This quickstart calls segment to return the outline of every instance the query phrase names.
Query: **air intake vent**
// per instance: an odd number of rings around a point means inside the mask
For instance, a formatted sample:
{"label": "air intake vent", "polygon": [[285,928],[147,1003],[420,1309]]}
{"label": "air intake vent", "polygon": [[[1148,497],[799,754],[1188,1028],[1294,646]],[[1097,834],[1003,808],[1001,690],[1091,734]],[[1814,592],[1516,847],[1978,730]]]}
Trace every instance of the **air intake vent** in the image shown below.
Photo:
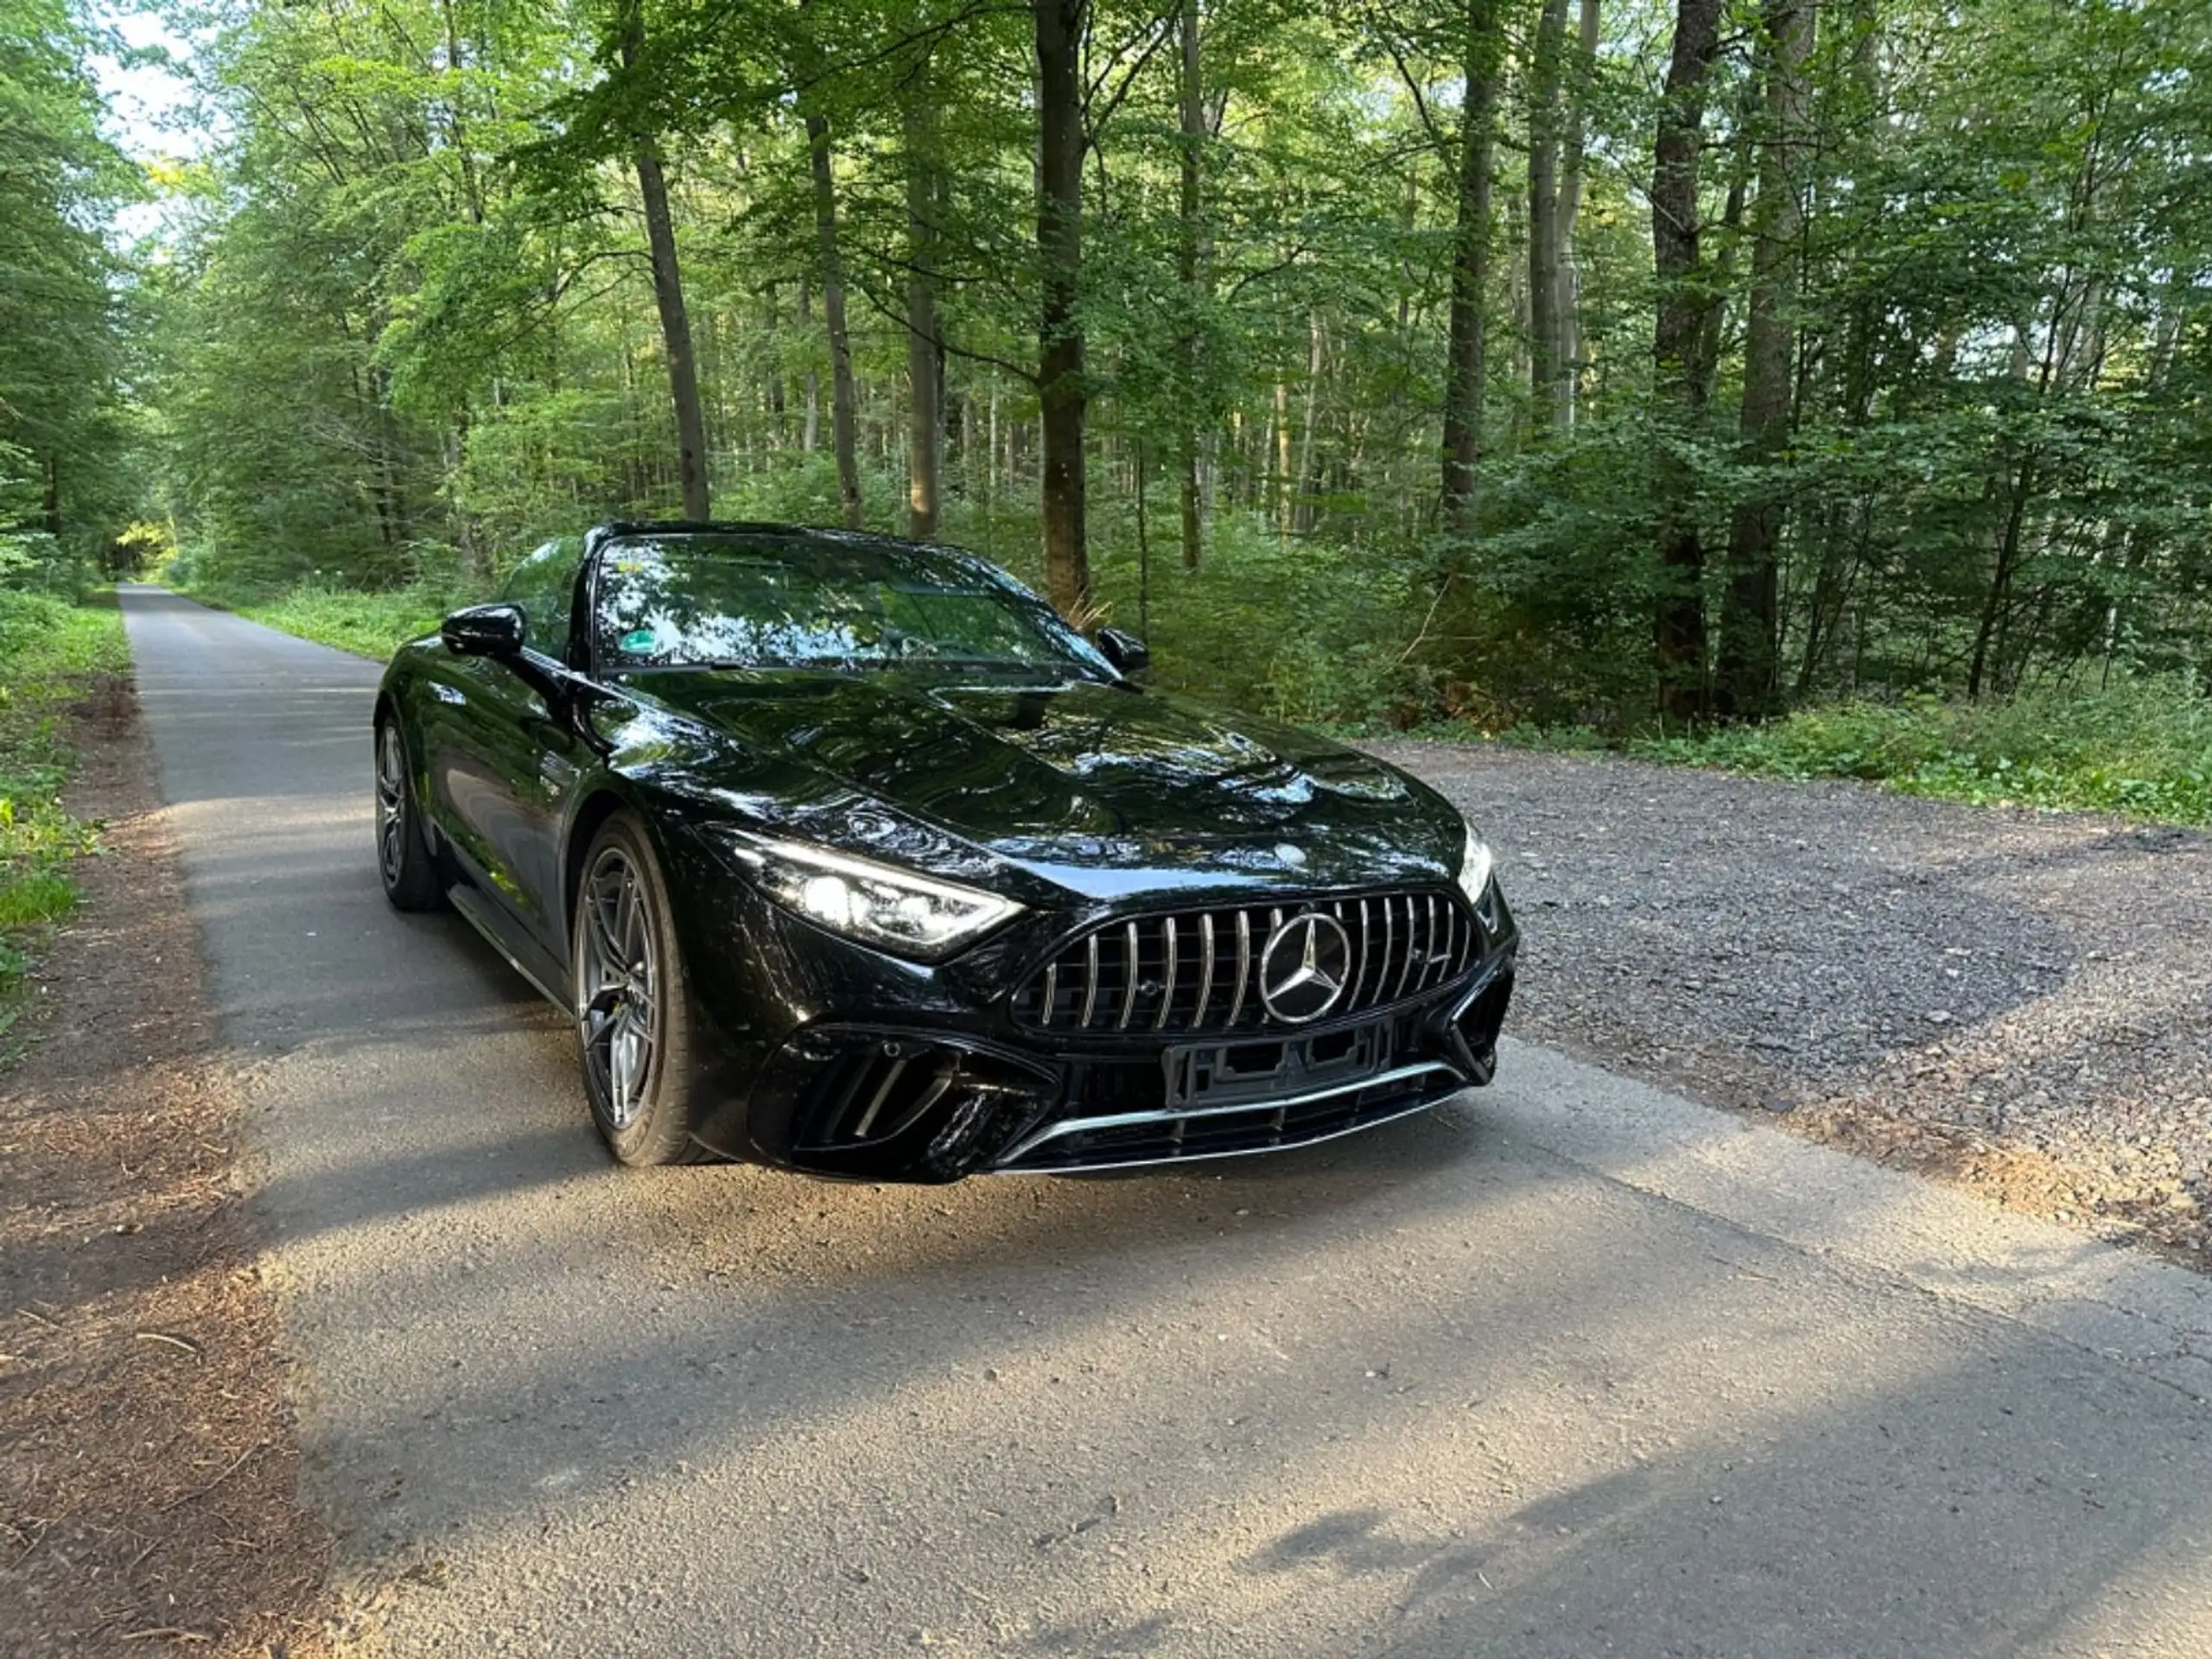
{"label": "air intake vent", "polygon": [[1454,980],[1479,959],[1479,940],[1471,919],[1456,894],[1401,893],[1261,907],[1215,908],[1120,920],[1101,925],[1063,949],[1015,992],[1011,1007],[1017,1020],[1035,1029],[1072,1033],[1193,1034],[1285,1027],[1262,1000],[1260,976],[1267,944],[1285,924],[1313,912],[1333,918],[1348,946],[1343,992],[1325,1012],[1332,1018],[1383,1007]]}
{"label": "air intake vent", "polygon": [[821,1149],[889,1141],[924,1116],[950,1090],[959,1070],[959,1055],[945,1050],[887,1040],[852,1052],[842,1058],[825,1094],[829,1103],[816,1120],[811,1143]]}

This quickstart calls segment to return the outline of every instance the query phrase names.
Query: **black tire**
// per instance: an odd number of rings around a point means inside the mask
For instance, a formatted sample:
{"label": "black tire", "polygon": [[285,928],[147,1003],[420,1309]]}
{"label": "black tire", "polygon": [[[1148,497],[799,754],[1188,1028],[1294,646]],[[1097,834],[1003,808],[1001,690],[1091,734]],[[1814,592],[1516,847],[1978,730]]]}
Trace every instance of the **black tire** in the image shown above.
{"label": "black tire", "polygon": [[395,716],[379,721],[376,734],[376,823],[379,869],[385,897],[395,908],[406,913],[441,910],[447,903],[445,886],[438,872],[413,791],[413,779],[404,737]]}
{"label": "black tire", "polygon": [[595,1124],[615,1158],[627,1166],[703,1161],[705,1155],[690,1137],[694,1051],[688,988],[664,878],[640,822],[626,810],[614,815],[597,831],[583,860],[571,921],[570,983],[586,1090]]}

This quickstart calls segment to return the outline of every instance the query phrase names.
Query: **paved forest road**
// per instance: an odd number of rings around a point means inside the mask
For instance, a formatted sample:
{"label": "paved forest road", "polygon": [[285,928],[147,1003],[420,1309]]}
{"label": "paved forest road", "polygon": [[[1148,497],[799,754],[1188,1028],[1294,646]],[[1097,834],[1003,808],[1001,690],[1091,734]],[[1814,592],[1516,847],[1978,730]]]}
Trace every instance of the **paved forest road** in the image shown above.
{"label": "paved forest road", "polygon": [[456,918],[397,917],[378,893],[369,826],[371,665],[146,589],[124,590],[140,686],[232,1038],[245,1054],[312,1482],[339,1526],[346,1575],[399,1585],[384,1628],[392,1653],[873,1655],[910,1645],[1006,1654],[1963,1656],[2212,1652],[2212,1285],[1520,1046],[1498,1086],[1434,1116],[1330,1147],[1211,1171],[1100,1180],[996,1179],[930,1191],[835,1187],[747,1168],[622,1173],[588,1129],[567,1030]]}

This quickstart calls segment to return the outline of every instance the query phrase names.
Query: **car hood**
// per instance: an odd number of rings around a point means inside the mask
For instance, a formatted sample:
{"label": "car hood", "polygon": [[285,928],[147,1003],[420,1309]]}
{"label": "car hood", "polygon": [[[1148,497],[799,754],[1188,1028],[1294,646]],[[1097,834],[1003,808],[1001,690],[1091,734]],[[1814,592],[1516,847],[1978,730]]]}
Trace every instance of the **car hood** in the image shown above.
{"label": "car hood", "polygon": [[879,835],[865,804],[928,826],[1067,887],[1098,893],[1201,885],[1337,886],[1450,878],[1456,871],[1463,833],[1457,811],[1426,787],[1390,766],[1342,746],[1268,722],[1230,718],[1173,696],[1092,681],[1010,682],[1002,677],[943,677],[908,671],[722,671],[639,675],[629,689],[718,740],[693,759],[725,794],[759,808],[770,800],[808,804],[809,834],[864,847]]}

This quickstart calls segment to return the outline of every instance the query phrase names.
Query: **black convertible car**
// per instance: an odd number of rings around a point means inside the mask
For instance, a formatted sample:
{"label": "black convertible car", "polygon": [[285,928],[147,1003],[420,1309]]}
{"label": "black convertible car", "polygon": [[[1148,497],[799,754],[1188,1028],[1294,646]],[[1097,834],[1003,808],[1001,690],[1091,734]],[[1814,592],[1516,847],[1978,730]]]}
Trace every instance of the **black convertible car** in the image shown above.
{"label": "black convertible car", "polygon": [[852,1179],[944,1180],[982,1171],[1060,1171],[1191,1160],[1314,1142],[1422,1109],[1490,1077],[1513,978],[1516,933],[1483,844],[1441,798],[1399,771],[1345,748],[1262,722],[1229,721],[1141,686],[1144,646],[1109,628],[1092,645],[995,566],[948,548],[769,524],[612,524],[543,548],[518,565],[499,602],[462,610],[395,656],[375,708],[377,835],[385,891],[403,911],[451,903],[577,1025],[591,1110],[616,1156],[636,1164],[726,1154]]}

